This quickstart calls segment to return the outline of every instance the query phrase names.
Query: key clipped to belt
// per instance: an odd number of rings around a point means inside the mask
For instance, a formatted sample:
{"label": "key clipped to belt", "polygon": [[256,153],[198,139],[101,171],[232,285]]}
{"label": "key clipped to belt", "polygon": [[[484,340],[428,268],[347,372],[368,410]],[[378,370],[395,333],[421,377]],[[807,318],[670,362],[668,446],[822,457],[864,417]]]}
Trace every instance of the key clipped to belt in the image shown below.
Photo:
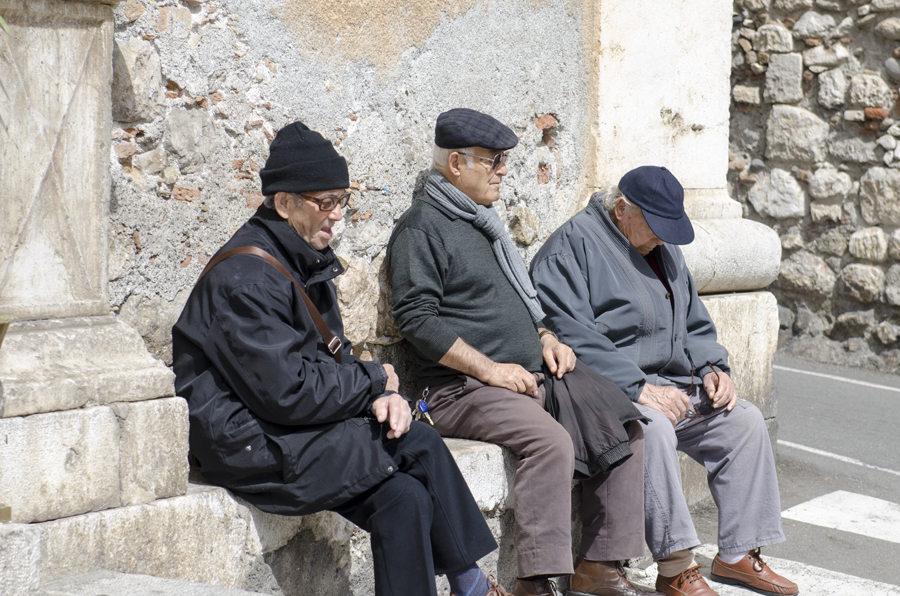
{"label": "key clipped to belt", "polygon": [[426,387],[422,394],[422,398],[417,401],[415,405],[414,416],[415,420],[421,420],[424,418],[430,425],[434,426],[434,423],[428,411],[428,405],[426,401],[430,389]]}

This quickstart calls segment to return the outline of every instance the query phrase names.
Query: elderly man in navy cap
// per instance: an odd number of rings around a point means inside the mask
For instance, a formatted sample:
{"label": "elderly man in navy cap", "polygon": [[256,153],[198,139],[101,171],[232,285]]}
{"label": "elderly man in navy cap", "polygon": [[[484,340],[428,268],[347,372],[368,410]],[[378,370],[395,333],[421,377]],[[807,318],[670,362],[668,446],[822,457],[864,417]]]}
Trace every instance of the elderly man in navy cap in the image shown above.
{"label": "elderly man in navy cap", "polygon": [[298,121],[281,128],[270,146],[270,154],[260,175],[265,202],[212,259],[197,284],[172,332],[177,394],[187,399],[190,413],[190,449],[207,480],[228,488],[263,511],[284,515],[303,515],[324,510],[333,510],[371,533],[376,596],[437,595],[434,574],[446,574],[455,596],[503,596],[508,593],[483,574],[475,562],[497,546],[443,439],[426,424],[412,421],[408,401],[397,392],[399,381],[391,365],[357,359],[345,335],[333,281],[344,269],[329,244],[349,197],[348,165],[328,140]]}
{"label": "elderly man in navy cap", "polygon": [[660,570],[655,588],[666,595],[708,596],[716,594],[703,579],[690,549],[700,544],[682,493],[678,449],[707,467],[709,487],[719,508],[719,552],[712,564],[712,576],[723,583],[738,583],[765,594],[798,594],[797,585],[777,574],[761,560],[758,548],[783,541],[778,484],[768,432],[761,414],[754,405],[737,397],[729,372],[727,351],[717,341],[715,326],[699,297],[679,246],[692,242],[695,233],[683,207],[683,188],[665,167],[642,166],[627,173],[618,184],[592,196],[587,207],[551,235],[532,262],[531,272],[550,327],[573,348],[579,359],[614,382],[651,421],[645,430],[645,518],[647,542]]}
{"label": "elderly man in navy cap", "polygon": [[[556,589],[550,577],[571,574],[571,595],[639,596],[643,593],[626,580],[620,561],[643,554],[643,463],[641,414],[613,384],[577,362],[573,352],[544,327],[543,314],[523,261],[492,206],[499,199],[501,180],[507,173],[507,152],[519,142],[513,131],[490,116],[461,107],[441,114],[436,122],[433,166],[423,192],[396,224],[388,249],[393,291],[393,312],[402,334],[415,348],[418,396],[427,404],[434,425],[442,435],[493,442],[510,448],[518,460],[514,484],[517,566],[516,596],[552,594]],[[582,479],[582,536],[578,564],[573,566],[571,528],[571,483],[573,474]]]}

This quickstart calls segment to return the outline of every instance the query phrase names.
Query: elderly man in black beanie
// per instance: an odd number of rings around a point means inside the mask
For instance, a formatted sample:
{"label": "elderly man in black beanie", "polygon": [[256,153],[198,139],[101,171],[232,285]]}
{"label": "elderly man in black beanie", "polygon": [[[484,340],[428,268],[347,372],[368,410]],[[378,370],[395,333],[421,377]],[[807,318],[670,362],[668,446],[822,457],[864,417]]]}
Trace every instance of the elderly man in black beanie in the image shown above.
{"label": "elderly man in black beanie", "polygon": [[454,460],[438,434],[426,424],[412,421],[408,401],[398,393],[398,379],[391,365],[359,360],[344,335],[333,279],[344,271],[328,244],[349,198],[348,166],[330,142],[298,121],[280,130],[270,146],[270,155],[260,175],[265,202],[217,253],[202,274],[172,332],[177,394],[187,399],[190,413],[190,449],[206,479],[229,489],[264,511],[284,515],[302,515],[324,510],[335,511],[371,533],[376,595],[384,596],[436,595],[435,574],[447,574],[455,596],[504,596],[506,592],[483,574],[475,562],[497,546]]}
{"label": "elderly man in black beanie", "polygon": [[[541,308],[521,257],[491,205],[499,199],[507,152],[519,142],[513,131],[489,115],[459,107],[442,114],[436,119],[434,165],[422,194],[397,223],[387,250],[393,285],[393,312],[402,334],[416,348],[418,394],[426,400],[436,428],[445,436],[484,440],[508,447],[518,459],[514,485],[518,577],[514,596],[544,596],[556,592],[551,577],[570,574],[570,596],[637,596],[644,594],[626,579],[620,561],[643,555],[642,484],[643,445],[640,413],[612,383],[577,363],[572,351],[544,327]],[[577,565],[572,566],[571,485],[573,474],[582,479],[582,534]]]}
{"label": "elderly man in black beanie", "polygon": [[798,587],[769,568],[760,557],[758,548],[783,541],[778,485],[769,436],[761,412],[750,403],[737,397],[729,372],[727,351],[718,343],[715,326],[699,297],[679,246],[692,242],[695,234],[683,206],[684,194],[681,184],[665,167],[641,166],[625,174],[618,184],[592,196],[587,207],[551,235],[531,263],[532,275],[550,327],[574,349],[580,360],[614,382],[651,421],[645,431],[645,519],[648,545],[658,565],[657,591],[673,596],[715,596],[694,561],[691,549],[700,544],[681,488],[680,466],[676,449],[684,452],[707,468],[709,487],[719,508],[719,553],[712,562],[712,576],[721,582],[741,584],[764,594],[796,595]]}

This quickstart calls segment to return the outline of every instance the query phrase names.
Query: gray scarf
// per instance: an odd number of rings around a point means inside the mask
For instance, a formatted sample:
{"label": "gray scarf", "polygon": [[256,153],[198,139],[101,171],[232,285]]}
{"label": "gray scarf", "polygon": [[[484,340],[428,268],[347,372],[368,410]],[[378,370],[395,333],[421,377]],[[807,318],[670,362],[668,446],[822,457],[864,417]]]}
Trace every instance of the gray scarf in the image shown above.
{"label": "gray scarf", "polygon": [[432,170],[429,174],[425,187],[425,192],[444,209],[469,223],[486,234],[491,243],[492,249],[501,269],[526,306],[536,326],[543,325],[544,314],[537,298],[537,294],[523,262],[512,241],[494,209],[479,205],[454,186],[438,170]]}

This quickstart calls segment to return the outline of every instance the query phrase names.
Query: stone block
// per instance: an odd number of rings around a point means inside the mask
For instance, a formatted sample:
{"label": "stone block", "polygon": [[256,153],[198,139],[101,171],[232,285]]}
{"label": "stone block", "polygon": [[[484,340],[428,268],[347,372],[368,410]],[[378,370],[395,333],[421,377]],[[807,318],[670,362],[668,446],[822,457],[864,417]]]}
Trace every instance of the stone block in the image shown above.
{"label": "stone block", "polygon": [[59,518],[114,507],[119,504],[119,427],[115,414],[108,406],[15,418],[0,419],[0,468],[2,475],[0,486],[0,502],[11,506],[13,522],[32,522]]}
{"label": "stone block", "polygon": [[754,41],[753,48],[758,52],[766,52],[770,53],[779,52],[791,52],[793,49],[793,40],[790,31],[780,23],[768,23],[758,28]]}
{"label": "stone block", "polygon": [[[696,237],[691,244],[681,247],[699,293],[749,290],[767,286],[777,277],[781,256],[779,237],[770,227],[746,219],[702,219],[692,221]],[[730,242],[734,238],[742,238],[740,243]]]}
{"label": "stone block", "polygon": [[766,156],[771,159],[782,159],[790,161],[811,162],[823,161],[824,153],[823,148],[824,142],[829,133],[829,126],[817,116],[804,108],[782,105],[774,105],[767,122],[767,143]]}
{"label": "stone block", "polygon": [[900,171],[878,167],[872,167],[860,179],[859,193],[861,214],[866,223],[873,225],[900,225]]}
{"label": "stone block", "polygon": [[863,107],[878,107],[886,109],[890,111],[893,107],[894,102],[891,88],[885,81],[876,75],[864,74],[859,74],[851,77],[849,89],[849,98],[852,105]]}
{"label": "stone block", "polygon": [[818,13],[814,11],[808,11],[801,16],[794,25],[792,30],[793,36],[799,39],[818,38],[827,37],[837,23],[832,15]]}
{"label": "stone block", "polygon": [[806,198],[805,193],[794,176],[785,170],[775,168],[769,173],[762,172],[757,181],[748,192],[748,199],[756,211],[761,215],[778,219],[801,217],[806,213]]}
{"label": "stone block", "polygon": [[800,54],[790,53],[786,54],[773,54],[770,58],[765,80],[764,98],[767,103],[794,103],[800,101],[803,97],[802,83],[803,61]]}
{"label": "stone block", "polygon": [[[770,292],[748,292],[744,293],[721,295],[702,295],[701,299],[715,324],[719,342],[729,351],[729,364],[732,370],[732,377],[739,396],[755,404],[767,419],[775,415],[775,404],[773,400],[775,387],[772,366],[777,346],[779,320],[777,301]],[[702,480],[705,486],[705,474]]]}
{"label": "stone block", "polygon": [[826,144],[829,154],[839,161],[848,161],[862,164],[879,162],[875,150],[876,145],[874,141],[867,141],[860,137],[838,138],[829,138]]}
{"label": "stone block", "polygon": [[818,95],[818,101],[821,106],[831,109],[836,108],[844,104],[848,85],[847,79],[843,72],[839,69],[833,69],[823,72],[818,75],[819,88]]}
{"label": "stone block", "polygon": [[172,110],[167,117],[167,132],[165,138],[165,149],[177,159],[181,173],[188,174],[201,171],[208,163],[219,146],[223,144],[220,138],[220,134],[210,115],[205,110],[191,110],[179,107]]}
{"label": "stone block", "polygon": [[752,105],[759,105],[761,101],[760,98],[760,91],[759,87],[755,87],[740,85],[735,85],[732,91],[734,102]]}
{"label": "stone block", "polygon": [[787,12],[789,13],[810,8],[815,4],[814,0],[774,0],[773,5],[775,9]]}
{"label": "stone block", "polygon": [[844,200],[849,194],[852,189],[853,185],[850,175],[832,168],[819,168],[815,172],[809,182],[808,188],[810,196],[821,201],[832,201],[839,202]]}
{"label": "stone block", "polygon": [[73,409],[113,402],[146,400],[174,394],[173,373],[160,362],[149,356],[140,337],[133,329],[108,316],[25,322],[11,325],[0,351],[0,416],[7,417]]}
{"label": "stone block", "polygon": [[802,53],[804,63],[808,69],[817,74],[833,68],[839,66],[850,58],[850,53],[842,43],[839,42],[830,47],[823,45],[816,46],[807,50]]}
{"label": "stone block", "polygon": [[880,36],[893,41],[900,40],[900,18],[892,17],[891,18],[887,18],[879,22],[874,29],[875,33]]}
{"label": "stone block", "polygon": [[836,281],[836,276],[829,266],[819,257],[805,251],[798,251],[782,262],[779,279],[786,288],[805,292],[812,292],[826,296],[830,295]]}
{"label": "stone block", "polygon": [[481,510],[488,512],[513,508],[512,489],[516,466],[515,457],[508,451],[496,445],[460,439],[445,439],[446,444],[453,454],[455,460]]}
{"label": "stone block", "polygon": [[111,6],[93,2],[6,2],[4,10],[16,37],[13,43],[4,43],[0,74],[4,89],[0,133],[0,195],[3,199],[0,226],[0,311],[24,319],[94,315],[108,312],[106,225],[111,185],[108,170],[110,150],[110,93],[113,19]]}
{"label": "stone block", "polygon": [[149,502],[158,499],[182,495],[186,492],[188,480],[188,409],[185,400],[179,397],[139,402],[111,404],[112,408],[119,420],[120,432],[119,474],[120,480],[120,501],[123,506]]}
{"label": "stone block", "polygon": [[183,596],[260,596],[259,592],[223,588],[200,583],[159,578],[147,575],[125,574],[102,570],[83,575],[59,580],[42,587],[34,596],[95,596],[106,594],[137,596],[159,596],[165,594]]}
{"label": "stone block", "polygon": [[41,582],[40,570],[41,560],[41,553],[40,532],[32,526],[23,524],[0,524],[0,596],[22,596],[28,594],[30,590],[36,590]]}
{"label": "stone block", "polygon": [[889,242],[888,253],[891,258],[895,260],[900,260],[900,229],[895,229],[891,234]]}
{"label": "stone block", "polygon": [[885,274],[880,268],[870,265],[856,264],[849,264],[841,270],[841,278],[850,296],[858,301],[867,303],[876,301],[881,297],[885,286]]}
{"label": "stone block", "polygon": [[115,40],[113,55],[112,106],[114,120],[120,122],[151,121],[158,113],[165,99],[163,85],[160,58],[153,45],[149,42],[136,37]]}
{"label": "stone block", "polygon": [[891,11],[900,9],[900,0],[872,0],[871,5],[872,9],[876,11]]}
{"label": "stone block", "polygon": [[824,205],[815,203],[810,203],[810,217],[814,223],[819,223],[827,221],[838,223],[840,223],[842,216],[842,209],[841,205],[832,205],[828,204]]}
{"label": "stone block", "polygon": [[888,240],[882,229],[877,227],[871,227],[854,232],[849,239],[849,249],[851,254],[858,259],[876,262],[881,262],[887,257],[888,245]]}
{"label": "stone block", "polygon": [[886,301],[890,304],[900,306],[900,265],[895,264],[889,268],[885,276],[885,293]]}

